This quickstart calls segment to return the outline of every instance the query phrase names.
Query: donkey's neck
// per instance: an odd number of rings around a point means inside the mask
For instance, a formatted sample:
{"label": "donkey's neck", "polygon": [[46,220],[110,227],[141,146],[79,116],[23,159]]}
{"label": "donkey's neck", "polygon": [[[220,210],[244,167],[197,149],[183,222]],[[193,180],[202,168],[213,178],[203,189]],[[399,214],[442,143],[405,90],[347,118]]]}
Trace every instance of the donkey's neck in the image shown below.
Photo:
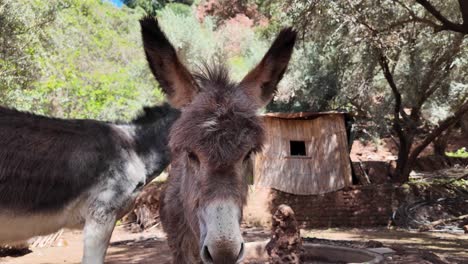
{"label": "donkey's neck", "polygon": [[168,139],[169,131],[173,123],[179,116],[179,111],[166,105],[162,106],[156,106],[144,109],[145,113],[131,122],[130,124],[120,125],[118,126],[125,130],[133,139],[135,150],[137,154],[144,164],[147,172],[147,183],[155,177],[159,175],[169,164],[170,160],[170,153],[168,145]]}

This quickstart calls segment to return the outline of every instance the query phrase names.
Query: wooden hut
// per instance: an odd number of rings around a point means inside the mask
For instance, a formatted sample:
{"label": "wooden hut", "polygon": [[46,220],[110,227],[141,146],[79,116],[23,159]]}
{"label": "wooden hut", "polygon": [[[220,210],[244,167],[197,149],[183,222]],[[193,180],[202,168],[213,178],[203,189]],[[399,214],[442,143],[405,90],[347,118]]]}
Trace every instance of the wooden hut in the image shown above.
{"label": "wooden hut", "polygon": [[303,112],[301,113],[268,113],[263,116],[266,130],[266,141],[262,152],[256,155],[254,159],[254,185],[261,187],[268,187],[292,194],[303,195],[315,195],[335,191],[352,184],[352,174],[349,156],[348,139],[345,121],[345,113],[327,112],[321,113]]}

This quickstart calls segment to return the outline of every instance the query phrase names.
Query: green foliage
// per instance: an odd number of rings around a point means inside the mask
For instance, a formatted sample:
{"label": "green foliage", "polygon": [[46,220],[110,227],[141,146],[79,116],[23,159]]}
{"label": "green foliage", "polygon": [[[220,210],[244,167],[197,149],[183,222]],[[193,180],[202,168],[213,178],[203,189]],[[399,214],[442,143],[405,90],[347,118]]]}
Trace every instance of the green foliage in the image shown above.
{"label": "green foliage", "polygon": [[130,8],[139,8],[143,10],[147,14],[151,16],[156,16],[158,11],[159,10],[167,6],[172,6],[169,8],[174,9],[175,13],[186,14],[188,9],[184,8],[184,6],[191,5],[193,2],[193,0],[124,0],[123,3]]}
{"label": "green foliage", "polygon": [[338,20],[333,18],[330,8],[331,4],[324,1],[322,5],[314,1],[267,1],[257,0],[261,10],[271,20],[267,27],[260,28],[259,33],[270,38],[274,36],[284,27],[294,25],[299,32],[299,41],[296,46],[288,70],[281,84],[277,95],[272,103],[268,107],[268,111],[323,111],[337,109],[350,110],[351,105],[342,99],[352,83],[349,77],[350,65],[356,62],[364,51],[356,52],[350,48],[350,37],[349,30]]}
{"label": "green foliage", "polygon": [[147,14],[153,16],[155,16],[157,10],[163,8],[167,1],[142,0],[124,0],[123,3],[130,8],[134,8],[132,9],[138,8],[142,9]]}
{"label": "green foliage", "polygon": [[182,60],[192,66],[193,66],[204,59],[213,57],[218,52],[214,34],[212,21],[208,19],[203,24],[199,23],[195,16],[186,16],[182,14],[174,12],[173,8],[167,7],[158,12],[159,23],[170,40],[173,44]]}
{"label": "green foliage", "polygon": [[260,61],[267,48],[266,42],[260,38],[251,28],[235,24],[227,24],[215,29],[215,24],[212,18],[207,16],[201,24],[193,14],[188,16],[183,13],[175,11],[170,4],[157,13],[160,24],[164,31],[175,47],[180,57],[191,69],[196,70],[200,67],[201,63],[224,62],[231,68],[231,74],[234,79],[239,80]]}
{"label": "green foliage", "polygon": [[189,6],[185,4],[177,3],[170,3],[166,5],[166,9],[167,8],[173,11],[176,15],[185,16],[190,16],[192,13],[192,8]]}
{"label": "green foliage", "polygon": [[[434,34],[432,29],[421,23],[408,23],[392,27],[392,24],[409,17],[406,9],[390,0],[377,2],[368,0],[349,5],[341,1],[310,1],[290,0],[284,1],[242,0],[242,6],[257,5],[254,14],[270,19],[267,24],[251,23],[248,17],[224,19],[205,17],[200,21],[196,16],[196,9],[206,1],[194,1],[146,0],[126,0],[124,8],[117,8],[106,1],[92,0],[54,0],[50,1],[0,0],[0,102],[5,105],[44,114],[66,117],[112,119],[128,119],[145,104],[151,104],[163,98],[149,71],[142,51],[138,19],[147,14],[158,16],[161,25],[183,60],[190,68],[196,70],[201,62],[222,61],[227,63],[234,79],[239,80],[260,61],[272,40],[283,26],[294,25],[299,32],[300,40],[297,45],[290,64],[273,103],[268,106],[268,111],[318,111],[340,109],[351,110],[371,124],[372,133],[389,132],[389,119],[393,101],[389,87],[381,72],[375,47],[376,40],[384,43],[397,84],[401,89],[405,108],[413,107],[422,93],[421,84],[432,74],[436,81],[425,88],[439,87],[423,108],[424,117],[432,125],[449,116],[468,95],[468,47],[466,37],[451,64],[434,68],[433,60],[444,55],[456,40],[456,34],[445,32]],[[447,16],[455,16],[453,0],[436,5]],[[408,7],[424,17],[425,12],[417,4],[403,1]],[[369,29],[361,25],[363,21],[383,32],[376,35],[369,34]]]}
{"label": "green foliage", "polygon": [[[39,1],[30,2],[25,0],[1,0],[1,18],[9,27],[0,28],[0,40],[9,43],[8,56],[0,56],[1,87],[0,98],[4,105],[41,114],[72,118],[95,118],[107,120],[128,119],[145,104],[151,104],[160,101],[163,97],[151,75],[143,54],[138,20],[146,13],[140,8],[117,8],[106,1],[90,0],[83,1],[77,0],[53,1],[46,4]],[[161,25],[176,48],[181,57],[192,69],[196,69],[204,61],[227,61],[235,78],[240,79],[260,60],[267,47],[251,28],[226,25],[216,31],[212,19],[206,18],[203,23],[199,22],[190,6],[177,3],[169,3],[157,12]],[[32,30],[27,30],[31,24],[36,25]]]}
{"label": "green foliage", "polygon": [[[387,126],[386,118],[392,109],[393,100],[388,84],[381,74],[376,46],[383,46],[391,60],[394,77],[402,92],[405,107],[411,108],[416,106],[426,92],[436,88],[436,92],[423,107],[430,114],[426,117],[434,120],[444,118],[440,110],[438,117],[432,115],[433,105],[445,108],[447,117],[468,94],[466,68],[468,55],[466,41],[461,45],[460,52],[452,54],[450,50],[456,46],[457,38],[456,34],[448,32],[441,32],[434,35],[434,30],[423,23],[402,23],[409,18],[408,10],[415,10],[416,14],[429,17],[418,4],[405,1],[401,5],[392,1],[361,1],[351,4],[341,1],[304,1],[300,0],[274,1],[257,0],[261,10],[271,19],[268,27],[262,29],[261,33],[269,37],[285,25],[295,25],[300,37],[287,77],[289,90],[280,92],[274,103],[269,106],[271,110],[293,111],[343,109],[354,111],[359,115],[371,119],[383,127]],[[447,1],[436,6],[448,17],[456,17],[458,8],[456,1]],[[382,33],[375,34],[371,30]],[[446,100],[447,96],[453,100]]]}
{"label": "green foliage", "polygon": [[55,10],[63,7],[58,3],[52,0],[49,5],[45,4],[41,1],[32,1],[31,3],[24,1],[0,0],[0,93],[0,103],[4,103],[8,102],[5,97],[6,94],[14,90],[24,87],[28,87],[40,76],[37,74],[38,66],[34,59],[38,52],[37,47],[44,38],[43,27],[55,19]]}
{"label": "green foliage", "polygon": [[[129,119],[146,104],[152,104],[163,99],[148,68],[142,49],[138,20],[144,15],[141,11],[127,8],[118,9],[108,2],[95,0],[67,0],[65,8],[54,8],[53,20],[41,27],[40,31],[33,30],[23,33],[22,38],[39,39],[22,51],[30,55],[27,61],[34,66],[35,77],[28,84],[8,85],[9,89],[2,96],[3,101],[9,106],[42,114],[73,118],[95,118],[107,120]],[[39,6],[24,0],[21,6],[33,14]]]}
{"label": "green foliage", "polygon": [[454,152],[446,152],[445,154],[450,157],[461,158],[468,158],[468,152],[466,148],[464,147],[463,147]]}
{"label": "green foliage", "polygon": [[[151,104],[160,101],[163,97],[147,66],[142,49],[138,20],[146,14],[142,8],[117,8],[106,1],[92,0],[75,0],[43,2],[20,0],[1,0],[1,18],[9,26],[0,28],[0,40],[9,43],[7,56],[0,56],[0,66],[1,82],[0,99],[4,105],[41,114],[72,118],[95,118],[107,120],[128,119],[145,104]],[[202,62],[226,61],[232,69],[234,78],[239,80],[260,60],[267,48],[267,42],[260,39],[253,29],[245,25],[227,24],[216,29],[212,19],[208,17],[201,24],[196,17],[193,9],[189,6],[178,3],[169,3],[157,11],[160,23],[182,59],[191,68],[196,70]],[[29,31],[30,24],[36,25]]]}

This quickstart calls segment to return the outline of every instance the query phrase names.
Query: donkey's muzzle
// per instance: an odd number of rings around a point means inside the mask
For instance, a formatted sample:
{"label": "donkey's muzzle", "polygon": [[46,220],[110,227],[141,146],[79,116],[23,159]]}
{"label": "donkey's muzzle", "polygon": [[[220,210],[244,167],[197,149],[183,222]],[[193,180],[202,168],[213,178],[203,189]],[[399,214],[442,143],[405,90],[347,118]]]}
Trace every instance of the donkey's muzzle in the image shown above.
{"label": "donkey's muzzle", "polygon": [[234,202],[229,200],[217,200],[209,203],[202,211],[200,215],[200,231],[201,239],[200,256],[205,264],[235,264],[240,262],[244,255],[244,245],[240,229],[241,207]]}

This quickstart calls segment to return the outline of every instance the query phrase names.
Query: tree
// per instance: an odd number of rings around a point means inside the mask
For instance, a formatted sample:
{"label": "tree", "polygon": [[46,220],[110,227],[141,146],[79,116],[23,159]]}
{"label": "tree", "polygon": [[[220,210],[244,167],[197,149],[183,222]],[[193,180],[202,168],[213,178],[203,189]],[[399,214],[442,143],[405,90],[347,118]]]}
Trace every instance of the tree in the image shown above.
{"label": "tree", "polygon": [[421,111],[425,103],[439,90],[443,89],[444,82],[450,74],[454,60],[461,52],[464,35],[468,33],[468,2],[464,0],[459,0],[460,10],[463,17],[463,24],[457,24],[452,22],[438,11],[428,2],[424,0],[416,0],[420,4],[442,23],[442,25],[438,25],[425,19],[417,18],[415,14],[416,12],[401,2],[397,2],[407,10],[416,21],[428,24],[439,32],[443,30],[450,30],[461,34],[456,35],[453,41],[444,47],[439,47],[437,52],[429,63],[428,69],[424,75],[417,91],[416,102],[411,109],[411,113],[407,114],[403,108],[401,93],[395,82],[392,71],[390,70],[389,61],[383,51],[381,51],[380,64],[385,77],[391,89],[395,100],[393,120],[393,128],[399,139],[399,149],[396,172],[396,179],[399,183],[407,181],[412,167],[420,153],[432,142],[438,138],[443,140],[443,133],[450,128],[464,116],[468,111],[467,91],[462,97],[461,102],[454,106],[455,111],[453,115],[442,121],[424,137],[422,141],[413,148],[414,140],[418,132],[418,126],[421,122]]}
{"label": "tree", "polygon": [[6,56],[0,58],[0,100],[3,105],[40,114],[71,118],[94,118],[108,120],[125,120],[132,117],[143,105],[153,104],[163,98],[153,77],[148,69],[141,43],[140,27],[138,21],[144,14],[141,9],[117,8],[108,1],[92,0],[55,0],[51,1],[7,0],[0,0],[0,18],[2,22],[0,29],[0,40],[6,42],[7,46],[0,46]]}
{"label": "tree", "polygon": [[[301,34],[304,46],[320,37],[324,43],[333,42],[332,46],[338,46],[346,59],[331,69],[337,73],[340,68],[342,78],[337,78],[339,90],[334,100],[345,105],[347,100],[351,108],[362,112],[377,125],[386,126],[388,119],[392,133],[398,137],[399,149],[396,172],[394,180],[398,182],[405,182],[419,154],[432,142],[456,122],[468,111],[467,100],[468,91],[466,78],[468,51],[464,36],[464,28],[466,24],[466,1],[460,0],[457,5],[452,1],[445,1],[435,6],[429,6],[425,0],[420,2],[387,0],[381,1],[364,0],[360,1],[304,1],[290,0],[287,7]],[[453,113],[433,126],[422,115],[423,111],[436,104],[446,105]],[[458,87],[462,87],[454,99],[448,101],[447,96],[454,94]],[[464,23],[453,22],[461,12]],[[323,25],[329,25],[330,29],[323,31]],[[309,60],[318,60],[315,56]],[[442,13],[452,19],[444,17]]]}
{"label": "tree", "polygon": [[57,11],[66,7],[66,4],[59,4],[56,2],[45,4],[38,3],[33,11],[30,6],[24,4],[20,1],[4,0],[0,0],[0,84],[0,102],[6,103],[8,92],[15,89],[23,89],[28,87],[39,77],[38,73],[38,65],[33,61],[37,51],[35,47],[41,40],[43,36],[43,29],[55,19]]}
{"label": "tree", "polygon": [[381,55],[380,64],[385,77],[391,89],[395,100],[393,116],[393,128],[399,139],[399,148],[395,179],[398,182],[406,182],[409,178],[412,167],[415,163],[418,156],[425,148],[445,131],[455,124],[468,110],[468,100],[463,102],[457,109],[453,115],[443,121],[423,138],[422,142],[414,146],[416,136],[419,132],[419,126],[422,122],[421,114],[421,110],[424,104],[441,86],[438,82],[436,72],[438,67],[445,61],[446,72],[448,72],[449,63],[453,62],[453,57],[459,48],[461,41],[460,36],[452,46],[453,49],[447,49],[445,53],[432,63],[431,67],[425,76],[425,80],[421,85],[419,90],[421,92],[416,104],[411,109],[409,114],[404,111],[401,93],[395,82],[387,57],[383,54]]}

